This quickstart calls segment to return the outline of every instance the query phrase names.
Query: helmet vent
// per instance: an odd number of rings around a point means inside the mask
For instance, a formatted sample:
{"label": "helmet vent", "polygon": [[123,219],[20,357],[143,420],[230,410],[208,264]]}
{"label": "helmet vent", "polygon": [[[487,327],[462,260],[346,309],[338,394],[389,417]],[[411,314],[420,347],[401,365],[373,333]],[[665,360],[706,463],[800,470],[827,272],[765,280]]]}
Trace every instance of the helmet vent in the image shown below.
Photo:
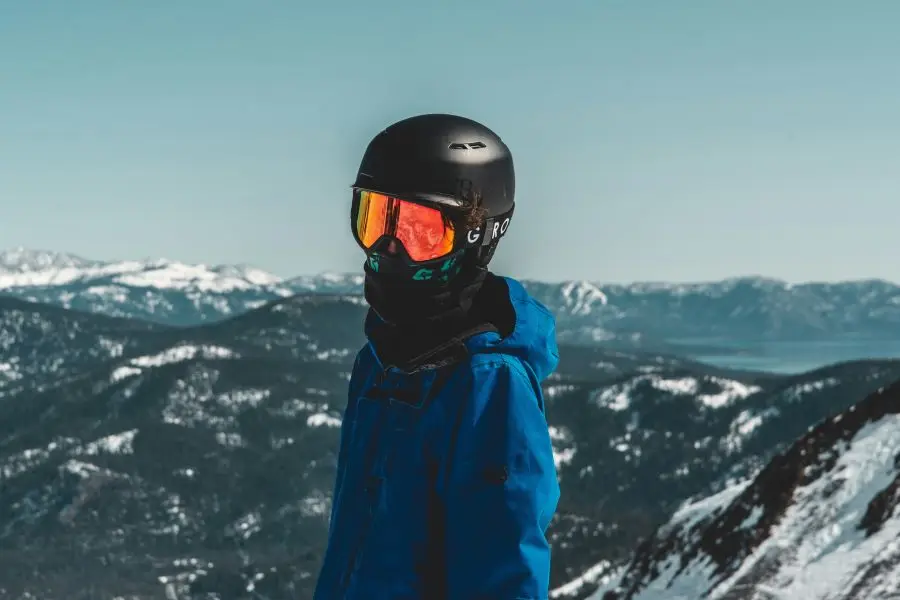
{"label": "helmet vent", "polygon": [[473,142],[471,143],[451,143],[449,146],[450,149],[458,150],[475,149],[479,149],[487,147],[483,142]]}

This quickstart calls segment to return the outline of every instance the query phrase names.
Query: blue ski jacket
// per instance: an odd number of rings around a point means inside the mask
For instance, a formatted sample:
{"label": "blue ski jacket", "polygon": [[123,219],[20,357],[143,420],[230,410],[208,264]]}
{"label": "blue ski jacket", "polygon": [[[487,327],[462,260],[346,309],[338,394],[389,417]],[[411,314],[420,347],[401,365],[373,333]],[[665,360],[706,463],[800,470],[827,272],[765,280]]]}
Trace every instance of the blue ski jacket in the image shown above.
{"label": "blue ski jacket", "polygon": [[540,600],[548,599],[551,548],[545,534],[559,500],[559,488],[540,384],[558,364],[554,317],[514,279],[503,278],[516,319],[512,333],[502,338],[496,331],[481,332],[461,341],[466,356],[449,365],[407,373],[382,364],[371,342],[358,353],[349,388],[349,399],[343,421],[327,548],[314,596],[315,600]]}

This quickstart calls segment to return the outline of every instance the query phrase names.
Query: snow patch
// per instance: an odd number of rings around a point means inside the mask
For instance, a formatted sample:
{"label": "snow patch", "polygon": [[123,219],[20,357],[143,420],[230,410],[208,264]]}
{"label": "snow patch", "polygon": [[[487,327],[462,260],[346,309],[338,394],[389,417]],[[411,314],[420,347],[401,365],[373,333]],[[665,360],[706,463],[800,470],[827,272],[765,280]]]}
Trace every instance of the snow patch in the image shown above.
{"label": "snow patch", "polygon": [[595,304],[603,306],[608,303],[607,296],[598,288],[592,284],[584,281],[564,282],[560,291],[572,315],[583,316],[590,315]]}
{"label": "snow patch", "polygon": [[101,453],[120,454],[129,454],[133,453],[133,440],[138,430],[133,429],[121,433],[108,436],[99,439],[84,446],[83,452],[88,455],[96,455]]}
{"label": "snow patch", "polygon": [[604,560],[594,565],[585,571],[582,575],[563,585],[551,590],[549,595],[551,599],[568,596],[572,596],[578,593],[587,585],[600,583],[601,584],[607,583],[610,578],[610,572],[612,564],[608,561]]}
{"label": "snow patch", "polygon": [[760,386],[750,386],[734,380],[724,379],[716,377],[710,377],[709,381],[716,383],[721,387],[721,392],[714,394],[707,394],[701,395],[697,398],[701,403],[711,408],[720,408],[728,405],[732,403],[736,400],[741,400],[745,399],[761,390]]}
{"label": "snow patch", "polygon": [[140,367],[158,367],[164,365],[193,359],[198,356],[208,360],[214,359],[231,358],[235,358],[238,356],[232,350],[223,347],[210,345],[206,346],[197,346],[186,344],[176,346],[154,355],[140,357],[130,360],[132,365]]}
{"label": "snow patch", "polygon": [[318,413],[309,416],[306,422],[308,427],[322,427],[320,426],[337,428],[341,427],[342,419],[333,416],[326,413]]}

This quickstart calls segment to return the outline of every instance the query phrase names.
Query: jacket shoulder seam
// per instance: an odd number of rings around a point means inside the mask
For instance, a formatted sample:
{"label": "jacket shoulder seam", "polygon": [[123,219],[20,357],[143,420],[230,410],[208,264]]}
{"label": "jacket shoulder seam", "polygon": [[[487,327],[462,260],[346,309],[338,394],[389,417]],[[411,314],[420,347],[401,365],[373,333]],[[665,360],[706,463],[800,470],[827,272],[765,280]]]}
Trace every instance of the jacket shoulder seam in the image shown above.
{"label": "jacket shoulder seam", "polygon": [[524,365],[520,359],[502,354],[489,354],[490,358],[472,365],[471,370],[472,374],[481,371],[507,369],[511,372],[515,373],[528,387],[532,387],[531,381],[527,374]]}

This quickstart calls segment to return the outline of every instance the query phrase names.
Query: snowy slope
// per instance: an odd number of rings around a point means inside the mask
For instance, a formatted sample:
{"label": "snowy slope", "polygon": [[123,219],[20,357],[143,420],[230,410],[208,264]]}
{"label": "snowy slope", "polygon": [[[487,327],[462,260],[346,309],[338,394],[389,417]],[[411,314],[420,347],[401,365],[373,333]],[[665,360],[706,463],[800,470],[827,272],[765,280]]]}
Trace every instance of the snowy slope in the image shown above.
{"label": "snowy slope", "polygon": [[[683,506],[649,543],[641,547],[619,582],[605,586],[595,598],[647,600],[712,598],[835,600],[885,600],[900,596],[900,513],[900,384],[881,389],[845,411],[818,424],[783,453],[775,457],[753,480],[737,484],[714,496]],[[609,590],[619,586],[618,595]]]}
{"label": "snowy slope", "polygon": [[[17,403],[0,403],[1,433],[0,451],[0,598],[69,599],[73,590],[94,589],[97,597],[182,598],[191,586],[199,599],[204,589],[228,598],[255,590],[270,597],[309,598],[326,529],[340,418],[341,387],[346,383],[341,365],[318,364],[313,371],[297,363],[243,359],[233,347],[183,343],[166,351],[135,357],[97,372],[89,381],[74,381],[50,392],[22,396]],[[20,421],[18,431],[5,432],[11,419]],[[57,407],[60,393],[68,399],[64,407]]]}
{"label": "snowy slope", "polygon": [[[656,524],[665,523],[686,499],[706,497],[756,475],[776,453],[782,451],[817,422],[842,411],[877,388],[900,379],[900,361],[867,361],[835,365],[798,376],[768,378],[711,371],[686,362],[630,365],[627,373],[612,371],[613,361],[623,360],[623,353],[594,352],[591,363],[563,348],[560,379],[547,386],[548,405],[564,494],[550,534],[555,541],[554,585],[558,587],[556,598],[582,598],[606,577],[625,566],[639,540],[651,535]],[[593,363],[598,383],[584,383]]]}
{"label": "snowy slope", "polygon": [[[183,591],[192,585],[199,599],[207,589],[224,598],[254,591],[269,597],[309,598],[327,530],[327,517],[348,374],[361,336],[358,325],[363,313],[356,298],[300,296],[282,301],[211,326],[181,329],[135,325],[105,317],[34,305],[28,320],[33,329],[18,329],[10,353],[48,335],[58,341],[60,354],[80,364],[74,376],[48,372],[42,386],[24,386],[0,400],[0,598],[70,599],[73,591],[90,589],[97,598],[188,598]],[[99,330],[112,337],[116,326],[127,333],[128,343],[117,352],[107,352],[92,332]],[[353,319],[355,327],[321,327],[323,322]]]}
{"label": "snowy slope", "polygon": [[126,320],[65,310],[53,305],[38,304],[17,299],[0,297],[0,398],[14,394],[26,388],[46,386],[58,380],[77,376],[103,362],[127,355],[142,341],[151,346],[158,336],[169,328],[144,322]]}
{"label": "snowy slope", "polygon": [[900,378],[900,361],[871,361],[841,364],[793,377],[760,377],[717,371],[689,361],[660,358],[642,363],[629,362],[627,353],[598,350],[562,348],[560,376],[545,387],[563,495],[558,515],[549,529],[555,552],[554,585],[571,584],[568,589],[588,588],[609,570],[619,568],[628,560],[638,540],[651,534],[656,525],[666,521],[682,502],[691,497],[704,497],[758,472],[772,456],[802,435],[811,424],[841,411],[871,391]]}

